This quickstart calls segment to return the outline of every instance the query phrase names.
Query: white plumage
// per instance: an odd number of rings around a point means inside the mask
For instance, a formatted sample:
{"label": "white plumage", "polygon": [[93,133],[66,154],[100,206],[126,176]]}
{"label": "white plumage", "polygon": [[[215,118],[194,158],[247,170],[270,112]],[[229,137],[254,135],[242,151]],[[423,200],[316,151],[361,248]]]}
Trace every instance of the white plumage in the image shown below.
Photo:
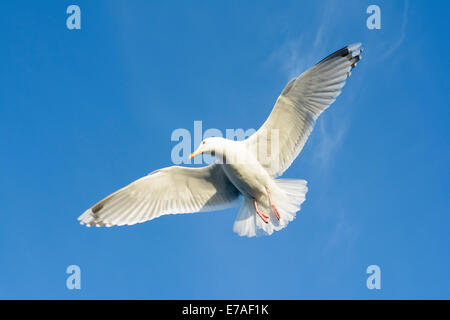
{"label": "white plumage", "polygon": [[150,220],[166,214],[188,213],[218,210],[238,205],[240,197],[245,198],[232,229],[241,236],[254,236],[260,234],[270,234],[285,227],[294,218],[305,198],[307,190],[306,180],[277,179],[291,164],[301,151],[319,115],[336,99],[355,65],[360,60],[361,44],[357,43],[346,47],[332,54],[287,84],[277,101],[268,119],[256,133],[245,141],[236,141],[219,138],[209,138],[204,140],[192,156],[203,153],[213,153],[218,160],[214,164],[200,168],[193,168],[174,166],[157,170],[119,190],[102,200],[86,211],[78,219],[82,224],[99,226],[130,225]]}

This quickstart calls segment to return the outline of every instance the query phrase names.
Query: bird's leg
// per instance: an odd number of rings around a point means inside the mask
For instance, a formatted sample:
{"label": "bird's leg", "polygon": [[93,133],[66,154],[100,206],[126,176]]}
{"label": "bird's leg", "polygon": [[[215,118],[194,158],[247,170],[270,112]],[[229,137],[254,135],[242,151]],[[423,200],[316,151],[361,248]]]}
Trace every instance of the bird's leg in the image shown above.
{"label": "bird's leg", "polygon": [[268,223],[268,219],[269,217],[263,213],[263,212],[259,210],[257,203],[258,202],[254,199],[253,199],[255,207],[257,213],[260,217],[265,223]]}
{"label": "bird's leg", "polygon": [[266,186],[267,195],[268,193],[269,202],[272,208],[272,209],[276,216],[279,221],[280,219],[280,215],[277,209],[273,203],[272,203],[270,191]]}

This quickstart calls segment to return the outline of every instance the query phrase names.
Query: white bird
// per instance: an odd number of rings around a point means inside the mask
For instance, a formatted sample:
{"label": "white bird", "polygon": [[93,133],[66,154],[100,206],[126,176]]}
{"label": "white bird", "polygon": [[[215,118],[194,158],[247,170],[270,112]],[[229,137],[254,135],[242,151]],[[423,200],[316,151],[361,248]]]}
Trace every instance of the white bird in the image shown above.
{"label": "white bird", "polygon": [[216,137],[204,139],[197,150],[191,154],[190,158],[200,154],[213,154],[217,158],[216,162],[206,167],[196,168],[173,166],[157,170],[108,196],[83,213],[78,219],[83,224],[90,226],[132,225],[154,219],[162,215],[218,210],[238,205],[239,197],[244,199],[234,224],[233,230],[240,235],[250,237],[260,234],[270,234],[285,227],[294,218],[305,198],[308,183],[304,180],[277,179],[291,164],[301,151],[319,115],[335,101],[352,70],[360,59],[361,44],[357,43],[346,47],[333,53],[299,76],[288,83],[277,100],[271,114],[259,130],[243,142]]}

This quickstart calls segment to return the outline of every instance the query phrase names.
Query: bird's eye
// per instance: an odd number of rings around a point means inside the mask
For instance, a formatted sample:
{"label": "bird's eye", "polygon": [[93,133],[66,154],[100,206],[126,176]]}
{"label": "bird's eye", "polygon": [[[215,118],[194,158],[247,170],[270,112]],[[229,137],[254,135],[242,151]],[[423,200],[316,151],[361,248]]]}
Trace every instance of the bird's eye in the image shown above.
{"label": "bird's eye", "polygon": [[204,146],[205,142],[205,141],[203,141],[202,143]]}

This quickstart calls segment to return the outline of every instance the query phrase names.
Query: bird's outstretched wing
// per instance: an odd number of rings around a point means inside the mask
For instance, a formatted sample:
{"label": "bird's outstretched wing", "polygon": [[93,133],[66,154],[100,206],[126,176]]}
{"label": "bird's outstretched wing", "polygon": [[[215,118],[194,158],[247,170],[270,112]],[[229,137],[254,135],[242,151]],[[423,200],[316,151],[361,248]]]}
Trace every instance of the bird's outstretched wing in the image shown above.
{"label": "bird's outstretched wing", "polygon": [[102,226],[125,225],[130,225],[153,219],[166,214],[188,213],[217,210],[227,208],[235,205],[240,193],[227,178],[219,165],[213,164],[206,167],[192,168],[174,166],[157,170],[119,190],[102,200],[86,211],[78,218],[81,224]]}
{"label": "bird's outstretched wing", "polygon": [[333,53],[299,76],[289,82],[279,97],[269,117],[259,130],[246,141],[247,147],[253,151],[261,163],[272,177],[280,176],[299,154],[312,130],[316,120],[322,112],[335,101],[356,63],[360,60],[361,44],[357,43],[346,47]]}

